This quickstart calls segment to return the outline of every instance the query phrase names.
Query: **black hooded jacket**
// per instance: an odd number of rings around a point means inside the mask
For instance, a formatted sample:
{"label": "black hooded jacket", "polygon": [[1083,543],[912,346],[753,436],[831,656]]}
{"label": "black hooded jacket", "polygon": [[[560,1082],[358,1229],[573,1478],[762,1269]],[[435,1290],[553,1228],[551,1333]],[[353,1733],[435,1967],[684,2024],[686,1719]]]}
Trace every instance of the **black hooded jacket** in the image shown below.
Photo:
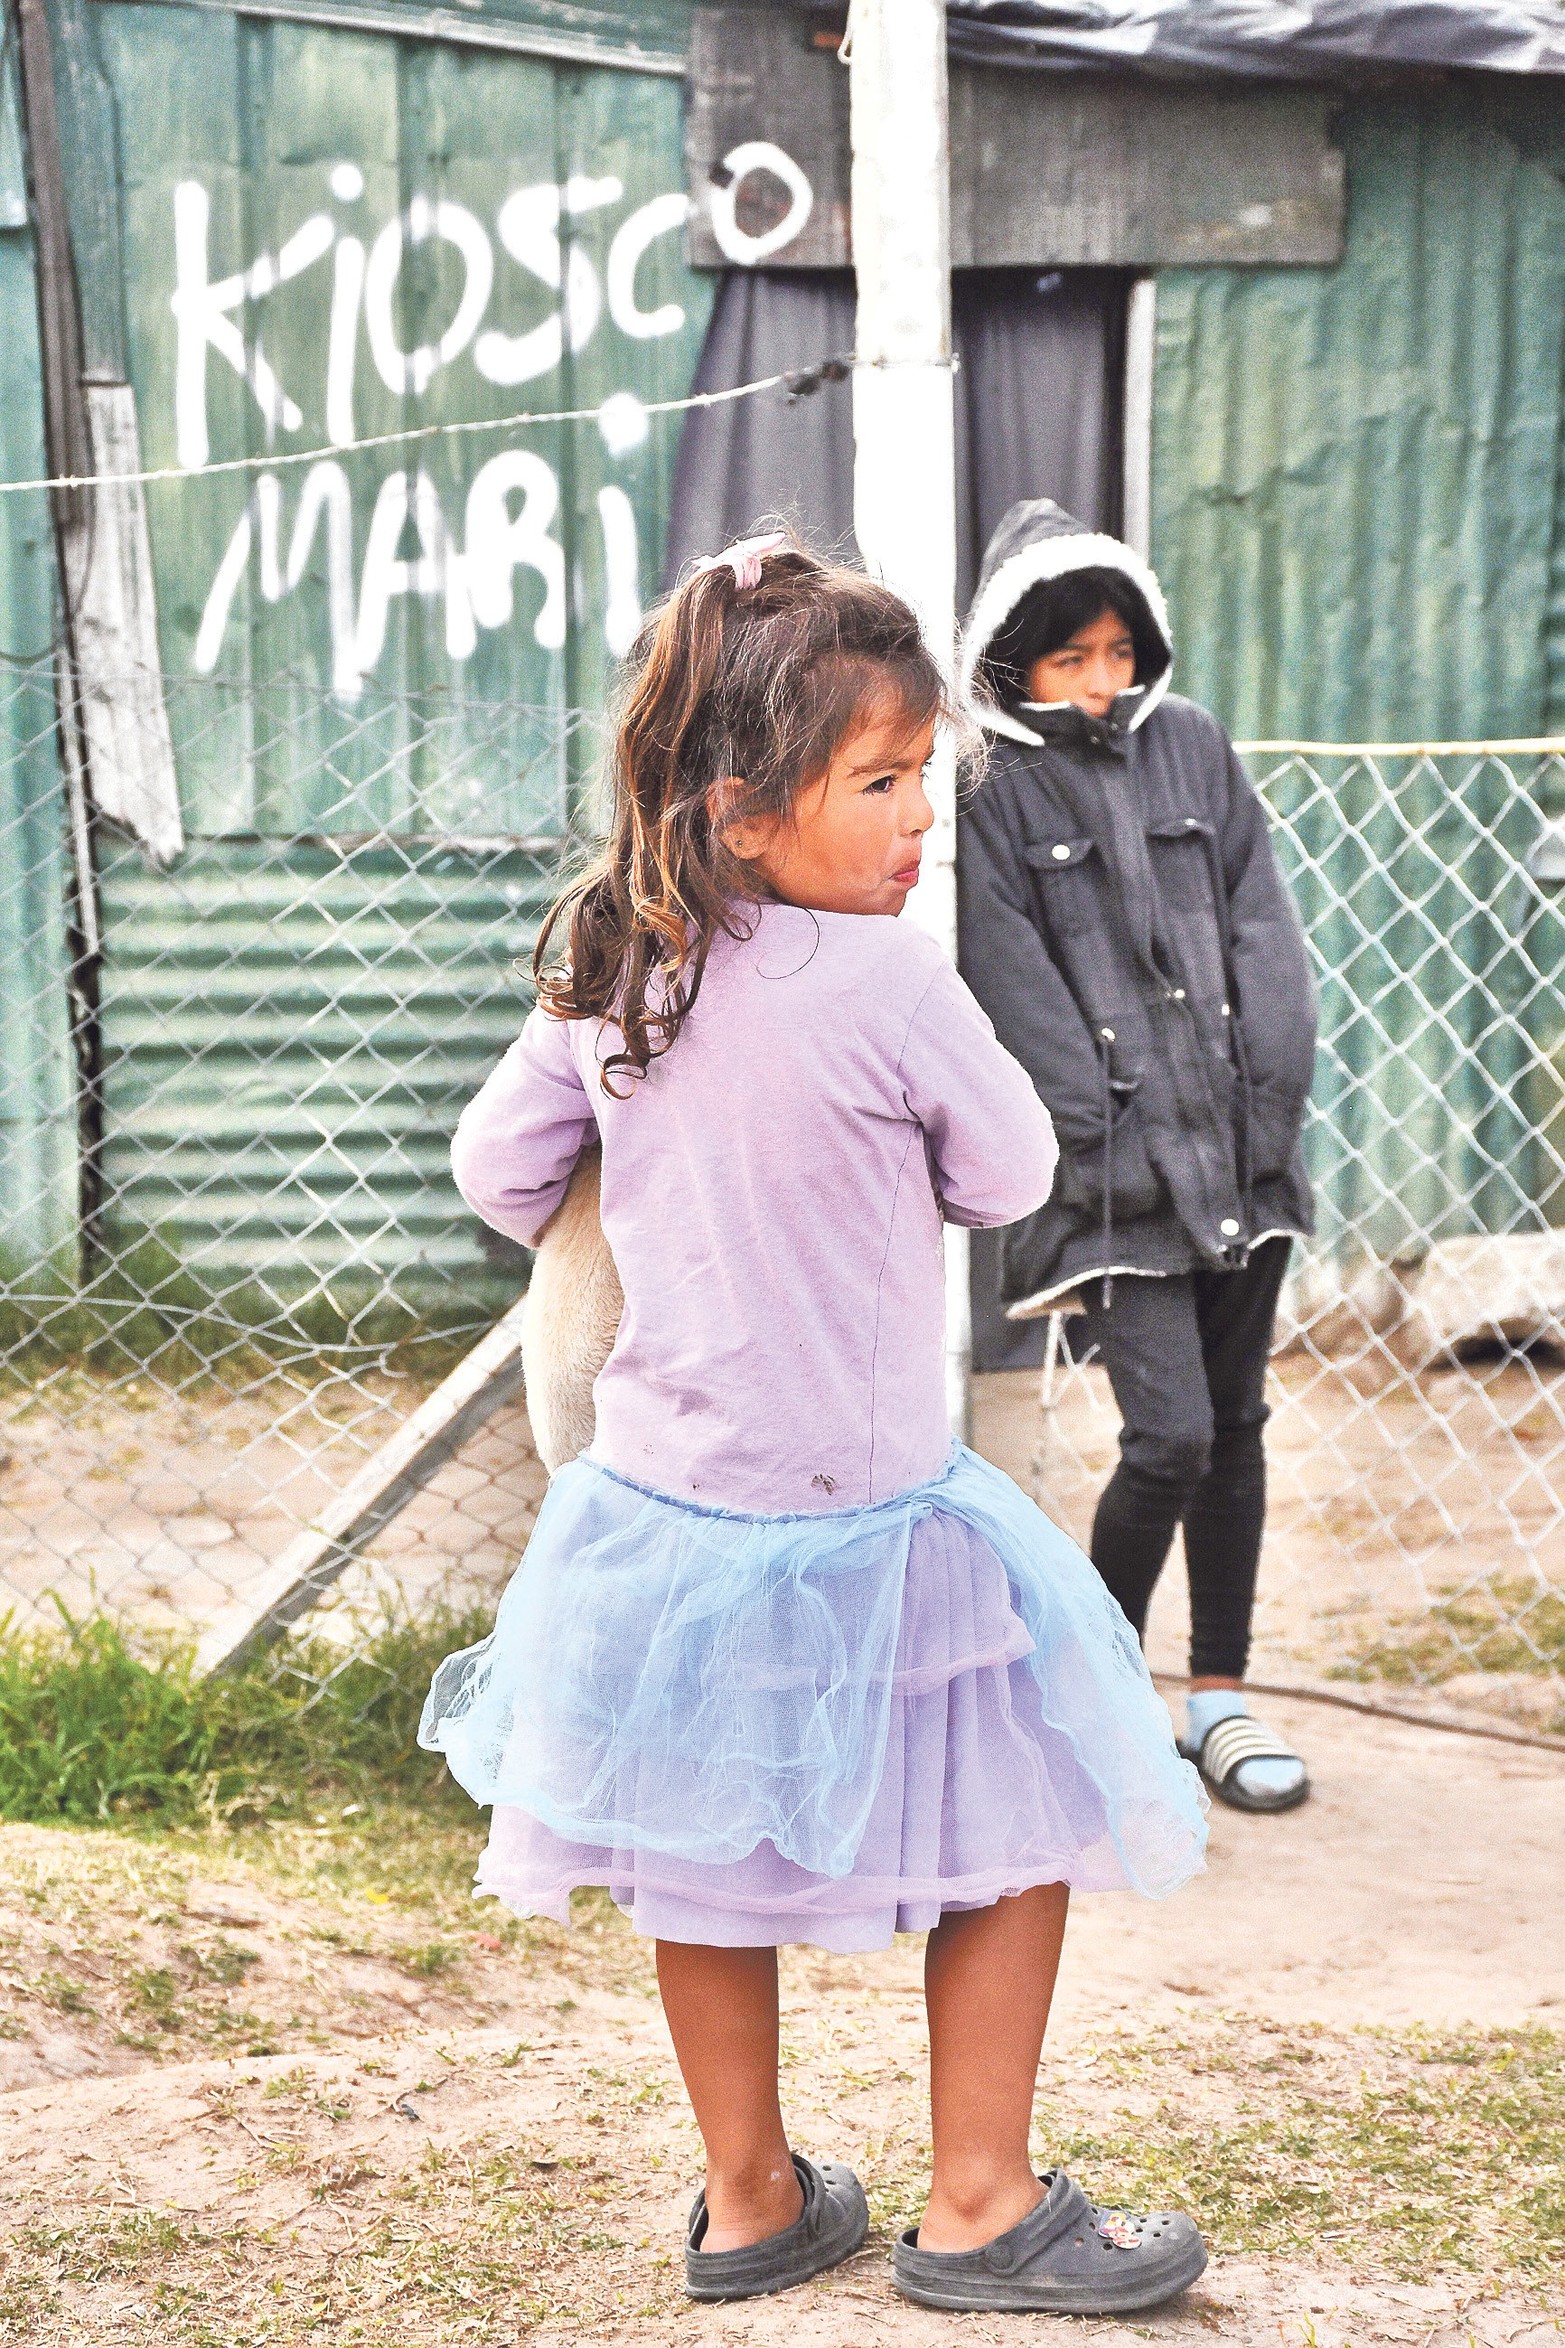
{"label": "black hooded jacket", "polygon": [[[960,816],[961,967],[1003,1041],[1028,1070],[1053,1117],[1063,1153],[1053,1198],[1004,1237],[1003,1298],[1010,1310],[1035,1311],[1097,1273],[1178,1274],[1203,1266],[1236,1268],[1263,1237],[1312,1229],[1310,1193],[1298,1144],[1314,1056],[1315,1008],[1299,921],[1272,854],[1263,809],[1220,724],[1199,706],[1168,693],[1173,647],[1157,578],[1127,546],[1084,527],[1047,499],[1013,506],[990,544],[965,638],[964,675],[994,740],[990,769]],[[1070,707],[1002,709],[983,695],[982,657],[1023,594],[1038,581],[1092,566],[1117,569],[1139,592],[1166,652],[1163,666],[1098,721]]]}

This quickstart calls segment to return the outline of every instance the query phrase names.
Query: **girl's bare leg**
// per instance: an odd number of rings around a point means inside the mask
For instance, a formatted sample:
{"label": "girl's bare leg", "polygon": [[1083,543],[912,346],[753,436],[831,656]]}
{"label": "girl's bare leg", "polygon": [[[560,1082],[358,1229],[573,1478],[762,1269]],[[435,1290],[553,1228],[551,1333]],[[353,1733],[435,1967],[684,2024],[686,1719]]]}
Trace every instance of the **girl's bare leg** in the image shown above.
{"label": "girl's bare leg", "polygon": [[778,2084],[779,2025],[777,1959],[773,1948],[722,1948],[658,1941],[657,1958],[660,1992],[679,2064],[705,2146],[708,2225],[702,2248],[715,2252],[743,2247],[785,2230],[800,2217],[803,2201],[780,2111]]}
{"label": "girl's bare leg", "polygon": [[1068,1905],[1068,1887],[1049,1884],[1000,1900],[988,1908],[945,1915],[926,1943],[925,1983],[931,2047],[931,2103],[934,2157],[932,2189],[919,2231],[920,2247],[941,2253],[981,2247],[1020,2222],[1043,2196],[1028,2153],[1036,2075],[1055,1982]]}

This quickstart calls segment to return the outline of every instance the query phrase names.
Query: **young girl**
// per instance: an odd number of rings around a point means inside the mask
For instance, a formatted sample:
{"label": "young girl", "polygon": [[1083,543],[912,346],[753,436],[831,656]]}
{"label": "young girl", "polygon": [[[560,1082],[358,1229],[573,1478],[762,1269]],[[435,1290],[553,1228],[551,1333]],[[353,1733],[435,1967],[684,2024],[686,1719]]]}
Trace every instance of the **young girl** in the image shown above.
{"label": "young girl", "polygon": [[604,1884],[656,1947],[664,2008],[708,2157],[687,2240],[687,2289],[700,2300],[783,2290],[851,2255],[866,2235],[866,2199],[851,2170],[791,2151],[778,2102],[777,1946],[798,1941],[859,1952],[926,1930],[935,2175],[921,2223],[894,2250],[900,2289],[933,2307],[1121,2311],[1170,2297],[1206,2263],[1189,2218],[1102,2216],[1062,2170],[1036,2177],[1027,2156],[1031,2101],[1071,1886],[1170,1892],[1202,1864],[1202,1804],[1123,1618],[1084,1558],[1004,1476],[949,1440],[944,1408],[942,1222],[1005,1224],[1047,1196],[1056,1155],[1048,1114],[943,954],[902,912],[932,817],[921,779],[946,698],[911,613],[888,590],[773,538],[701,565],[642,635],[615,752],[613,829],[602,861],[555,909],[538,944],[539,1008],[459,1125],[452,1158],[463,1195],[496,1229],[533,1244],[561,1201],[583,1146],[602,1143],[601,1213],[626,1300],[587,1452],[556,1475],[491,1637],[437,1672],[421,1736],[495,1817],[477,1881],[517,1911],[567,1921],[574,1886]]}

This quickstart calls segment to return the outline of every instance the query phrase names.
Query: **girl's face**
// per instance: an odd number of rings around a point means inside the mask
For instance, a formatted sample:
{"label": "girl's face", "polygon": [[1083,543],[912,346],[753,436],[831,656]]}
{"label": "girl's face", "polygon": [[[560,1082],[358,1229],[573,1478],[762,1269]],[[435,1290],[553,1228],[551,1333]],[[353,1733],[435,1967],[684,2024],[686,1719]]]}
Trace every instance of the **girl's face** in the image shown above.
{"label": "girl's face", "polygon": [[1107,607],[1096,618],[1076,632],[1067,643],[1031,664],[1027,678],[1029,700],[1041,704],[1068,702],[1094,717],[1106,717],[1117,694],[1128,689],[1135,682],[1135,645],[1128,625]]}
{"label": "girl's face", "polygon": [[924,785],[924,771],[933,752],[935,727],[933,719],[909,735],[905,715],[891,705],[870,708],[842,739],[821,779],[800,791],[789,813],[731,823],[726,836],[735,854],[756,868],[781,901],[814,910],[857,914],[897,915],[918,879],[923,839],[935,819]]}

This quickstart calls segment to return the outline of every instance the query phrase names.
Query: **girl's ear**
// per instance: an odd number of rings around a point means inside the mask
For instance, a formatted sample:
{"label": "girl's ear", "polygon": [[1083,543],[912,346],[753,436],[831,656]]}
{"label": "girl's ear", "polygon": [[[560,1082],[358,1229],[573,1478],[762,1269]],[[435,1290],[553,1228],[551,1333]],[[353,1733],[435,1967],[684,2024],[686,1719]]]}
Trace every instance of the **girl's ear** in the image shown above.
{"label": "girl's ear", "polygon": [[719,779],[710,786],[708,794],[708,815],[714,831],[719,834],[728,850],[742,863],[754,862],[763,856],[770,845],[775,829],[774,819],[767,817],[738,818],[734,813],[746,790],[742,778],[730,775]]}

